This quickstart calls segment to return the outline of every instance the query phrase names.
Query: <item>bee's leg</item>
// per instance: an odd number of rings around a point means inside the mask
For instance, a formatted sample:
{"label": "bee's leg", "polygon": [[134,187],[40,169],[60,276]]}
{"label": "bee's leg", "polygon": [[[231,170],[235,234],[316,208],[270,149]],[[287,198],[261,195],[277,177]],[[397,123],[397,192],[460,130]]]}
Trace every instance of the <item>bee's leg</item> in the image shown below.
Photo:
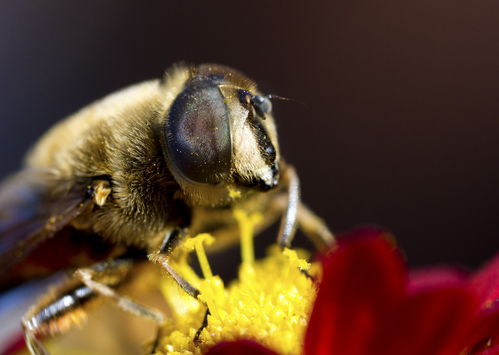
{"label": "bee's leg", "polygon": [[287,190],[287,203],[283,210],[283,214],[278,234],[278,244],[283,248],[290,247],[296,231],[298,209],[300,202],[300,182],[295,170],[291,165],[284,165],[283,180]]}
{"label": "bee's leg", "polygon": [[120,259],[96,264],[89,268],[76,270],[75,277],[66,279],[63,283],[52,289],[29,310],[22,319],[22,325],[24,330],[26,343],[31,355],[45,355],[49,354],[38,337],[51,336],[63,333],[69,330],[72,326],[85,318],[84,305],[101,295],[111,297],[123,309],[129,312],[150,318],[159,323],[163,322],[164,317],[160,312],[138,304],[127,298],[117,295],[113,289],[124,281],[132,265],[131,260],[124,260]]}
{"label": "bee's leg", "polygon": [[135,315],[148,318],[159,324],[163,324],[165,320],[164,315],[160,311],[137,303],[127,297],[120,295],[111,287],[106,282],[107,274],[110,270],[118,266],[116,260],[112,260],[104,263],[97,264],[89,268],[81,268],[76,270],[74,274],[75,277],[96,294],[102,296],[112,299],[121,309]]}
{"label": "bee's leg", "polygon": [[50,354],[43,345],[36,337],[35,334],[25,330],[25,339],[26,345],[29,351],[32,355],[50,355]]}
{"label": "bee's leg", "polygon": [[[304,204],[301,201],[298,206],[296,221],[298,226],[303,232],[309,240],[313,243],[317,250],[329,248],[336,243],[335,237],[323,220],[318,216]],[[270,208],[274,211],[278,211],[283,214],[286,209],[288,198],[287,194],[281,194],[276,196],[271,203]]]}
{"label": "bee's leg", "polygon": [[148,256],[150,260],[154,263],[160,264],[185,292],[196,299],[199,297],[200,291],[191,284],[173,269],[168,260],[168,255],[159,253],[160,252],[154,252]]}
{"label": "bee's leg", "polygon": [[[205,312],[205,314],[201,325],[196,332],[195,337],[194,335],[193,341],[195,344],[199,342],[200,341],[200,337],[202,330],[206,328],[208,324],[208,317],[210,314],[208,308]],[[151,355],[156,353],[159,343],[161,339],[161,328],[158,328],[155,338],[151,346],[149,353]]]}
{"label": "bee's leg", "polygon": [[149,260],[157,264],[161,265],[185,292],[196,299],[200,293],[198,289],[197,289],[173,269],[168,260],[170,256],[178,246],[183,238],[186,234],[185,230],[178,227],[171,229],[163,236],[159,247],[156,246],[150,247],[151,252],[148,256]]}
{"label": "bee's leg", "polygon": [[[162,253],[171,253],[179,245],[182,238],[186,235],[185,231],[175,228],[172,232],[166,235],[162,243],[160,251]],[[175,273],[174,269],[170,269],[170,273],[182,288],[190,295],[197,299],[200,292],[186,280],[179,275]],[[211,314],[206,304],[206,309],[201,326],[197,330],[193,340],[194,342],[198,342],[202,331],[208,324],[208,316]]]}
{"label": "bee's leg", "polygon": [[166,255],[157,253],[149,254],[149,258],[152,262],[160,264],[173,278],[184,291],[188,294],[196,299],[200,293],[200,291],[192,285],[172,268],[168,261],[168,257]]}
{"label": "bee's leg", "polygon": [[[196,299],[199,297],[200,291],[174,270],[168,260],[169,256],[173,253],[174,249],[178,246],[181,240],[187,233],[179,228],[175,228],[165,234],[158,250],[149,255],[149,259],[153,262],[161,265],[170,275],[185,292]],[[194,336],[194,341],[198,341],[202,330],[207,326],[208,321],[209,309],[207,308],[202,324]]]}
{"label": "bee's leg", "polygon": [[208,324],[208,317],[210,314],[210,313],[209,309],[206,309],[202,324],[201,325],[196,332],[196,333],[193,340],[195,342],[193,343],[198,343],[200,339],[199,340],[202,330],[206,328]]}
{"label": "bee's leg", "polygon": [[286,193],[280,195],[273,200],[271,208],[282,211],[283,215],[278,236],[278,242],[281,247],[289,247],[294,236],[297,225],[314,244],[318,250],[330,247],[335,244],[335,239],[334,235],[329,229],[322,219],[318,216],[300,201],[300,188],[299,179],[293,166],[286,165],[283,175],[283,180],[286,187]]}
{"label": "bee's leg", "polygon": [[159,346],[162,335],[162,328],[160,327],[158,327],[154,340],[152,343],[149,351],[148,354],[151,355],[155,354],[157,351],[158,346]]}
{"label": "bee's leg", "polygon": [[312,242],[318,250],[332,247],[336,242],[335,236],[330,230],[323,220],[305,205],[301,202],[298,209],[297,221],[299,227],[303,232]]}

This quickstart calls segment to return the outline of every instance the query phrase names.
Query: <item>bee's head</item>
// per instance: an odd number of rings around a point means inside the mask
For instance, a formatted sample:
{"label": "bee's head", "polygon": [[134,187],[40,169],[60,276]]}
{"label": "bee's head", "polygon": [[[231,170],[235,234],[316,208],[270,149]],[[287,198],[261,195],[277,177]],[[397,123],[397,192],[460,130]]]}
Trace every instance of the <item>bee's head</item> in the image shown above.
{"label": "bee's head", "polygon": [[230,188],[244,190],[250,189],[264,191],[276,186],[279,179],[279,151],[275,126],[271,111],[272,106],[268,97],[260,95],[254,83],[239,73],[229,68],[215,65],[203,65],[190,70],[190,75],[183,88],[170,107],[165,124],[166,142],[165,147],[168,165],[174,176],[190,199],[198,204],[218,205],[229,202],[229,192]]}

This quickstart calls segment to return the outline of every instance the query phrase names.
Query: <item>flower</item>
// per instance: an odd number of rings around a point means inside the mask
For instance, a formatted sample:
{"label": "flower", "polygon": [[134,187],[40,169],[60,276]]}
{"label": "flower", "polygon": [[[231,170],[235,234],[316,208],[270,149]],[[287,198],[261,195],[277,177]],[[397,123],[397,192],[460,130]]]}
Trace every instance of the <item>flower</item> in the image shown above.
{"label": "flower", "polygon": [[[189,297],[170,279],[163,280],[162,287],[165,298],[173,315],[171,321],[166,324],[162,331],[164,335],[157,348],[157,354],[201,354],[211,347],[221,342],[244,338],[249,338],[283,354],[294,354],[300,351],[316,291],[315,282],[301,270],[310,270],[311,265],[298,256],[297,252],[293,250],[282,251],[276,247],[272,248],[268,257],[258,262],[253,261],[251,234],[251,224],[257,221],[239,213],[242,230],[242,254],[243,262],[239,271],[238,279],[226,288],[220,277],[212,275],[202,244],[212,242],[212,237],[204,233],[184,242],[185,251],[196,250],[204,278],[198,278],[186,261],[186,257],[181,257],[173,266],[201,291],[199,299],[208,306],[210,313],[206,327],[200,332],[198,341],[193,341],[200,326],[206,308],[203,304]],[[260,350],[265,351],[263,345],[258,345]]]}
{"label": "flower", "polygon": [[[341,238],[337,247],[320,257],[320,262],[309,264],[303,251],[281,250],[274,245],[267,257],[257,261],[253,260],[252,227],[259,217],[236,212],[236,218],[240,221],[242,262],[238,278],[226,287],[218,276],[213,275],[203,246],[214,241],[208,233],[187,239],[170,261],[173,267],[201,291],[198,301],[187,294],[170,278],[160,276],[156,265],[145,265],[128,291],[134,291],[137,296],[154,291],[151,296],[159,296],[158,283],[164,299],[168,304],[168,321],[162,328],[154,350],[156,355],[199,354],[219,355],[236,354],[275,355],[279,354],[332,355],[344,354],[353,355],[499,355],[499,256],[473,275],[458,269],[441,267],[409,272],[406,268],[403,257],[389,234],[379,229],[359,229]],[[53,353],[76,354],[84,344],[96,343],[96,353],[123,353],[121,345],[129,346],[130,342],[123,342],[124,337],[101,336],[111,330],[132,335],[139,329],[117,319],[126,314],[112,307],[101,307],[97,310],[101,317],[89,328],[86,337],[80,331],[74,332],[76,338],[53,342]],[[188,264],[188,255],[193,249],[197,254],[203,277],[198,276]],[[156,332],[156,328],[145,329],[141,324],[139,330],[148,335]],[[207,307],[210,311],[206,326],[200,329]],[[101,351],[106,340],[112,343],[107,351]],[[104,319],[111,322],[97,327]],[[117,312],[103,314],[104,310]]]}
{"label": "flower", "polygon": [[[472,276],[451,268],[436,268],[408,274],[404,265],[403,259],[397,249],[382,231],[361,229],[340,240],[338,248],[323,258],[323,276],[305,335],[302,352],[306,355],[348,354],[353,355],[429,354],[442,355],[467,354],[482,355],[499,354],[499,257]],[[252,342],[240,341],[219,344],[209,350],[209,355],[232,354],[272,354],[272,351]]]}

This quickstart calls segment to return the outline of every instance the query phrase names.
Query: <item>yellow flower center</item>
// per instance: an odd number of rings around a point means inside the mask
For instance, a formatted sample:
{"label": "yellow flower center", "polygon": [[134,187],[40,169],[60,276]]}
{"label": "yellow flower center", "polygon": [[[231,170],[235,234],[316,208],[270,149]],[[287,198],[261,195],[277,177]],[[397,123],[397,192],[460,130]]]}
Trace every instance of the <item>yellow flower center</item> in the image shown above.
{"label": "yellow flower center", "polygon": [[[241,211],[234,211],[240,226],[242,263],[239,270],[238,278],[226,288],[220,277],[212,275],[211,269],[203,247],[203,243],[212,243],[214,238],[207,234],[202,234],[187,240],[183,245],[186,251],[195,250],[203,273],[203,278],[198,277],[188,264],[186,255],[175,262],[174,267],[186,278],[201,291],[198,301],[184,293],[173,280],[167,278],[162,282],[161,289],[172,313],[172,321],[164,326],[161,339],[156,354],[202,354],[210,347],[220,342],[241,339],[252,339],[282,354],[297,354],[301,352],[304,334],[316,292],[313,281],[302,271],[309,270],[310,265],[293,250],[281,251],[276,245],[271,249],[268,256],[262,260],[254,262],[253,243],[253,226],[261,217],[255,215],[249,216]],[[207,324],[199,335],[198,341],[193,341],[201,325],[206,311],[206,305],[210,311]]]}

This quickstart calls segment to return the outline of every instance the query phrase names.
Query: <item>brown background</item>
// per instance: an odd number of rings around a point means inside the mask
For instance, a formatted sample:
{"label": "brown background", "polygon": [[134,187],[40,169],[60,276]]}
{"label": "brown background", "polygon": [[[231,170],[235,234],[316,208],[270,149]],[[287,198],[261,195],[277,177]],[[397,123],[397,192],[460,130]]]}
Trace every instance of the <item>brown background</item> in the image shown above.
{"label": "brown background", "polygon": [[282,146],[287,159],[295,164],[302,179],[304,200],[328,220],[336,232],[359,224],[374,223],[387,227],[396,235],[413,265],[446,262],[475,266],[496,252],[499,245],[499,140],[499,6],[497,1],[428,0],[408,1],[393,0],[287,1],[198,1],[142,1],[18,1],[0,1],[0,149],[2,177],[18,168],[24,152],[51,124],[89,102],[125,85],[161,75],[166,67],[179,60],[222,63],[238,68],[259,82],[265,91],[294,98],[306,104],[280,103],[275,105]]}

